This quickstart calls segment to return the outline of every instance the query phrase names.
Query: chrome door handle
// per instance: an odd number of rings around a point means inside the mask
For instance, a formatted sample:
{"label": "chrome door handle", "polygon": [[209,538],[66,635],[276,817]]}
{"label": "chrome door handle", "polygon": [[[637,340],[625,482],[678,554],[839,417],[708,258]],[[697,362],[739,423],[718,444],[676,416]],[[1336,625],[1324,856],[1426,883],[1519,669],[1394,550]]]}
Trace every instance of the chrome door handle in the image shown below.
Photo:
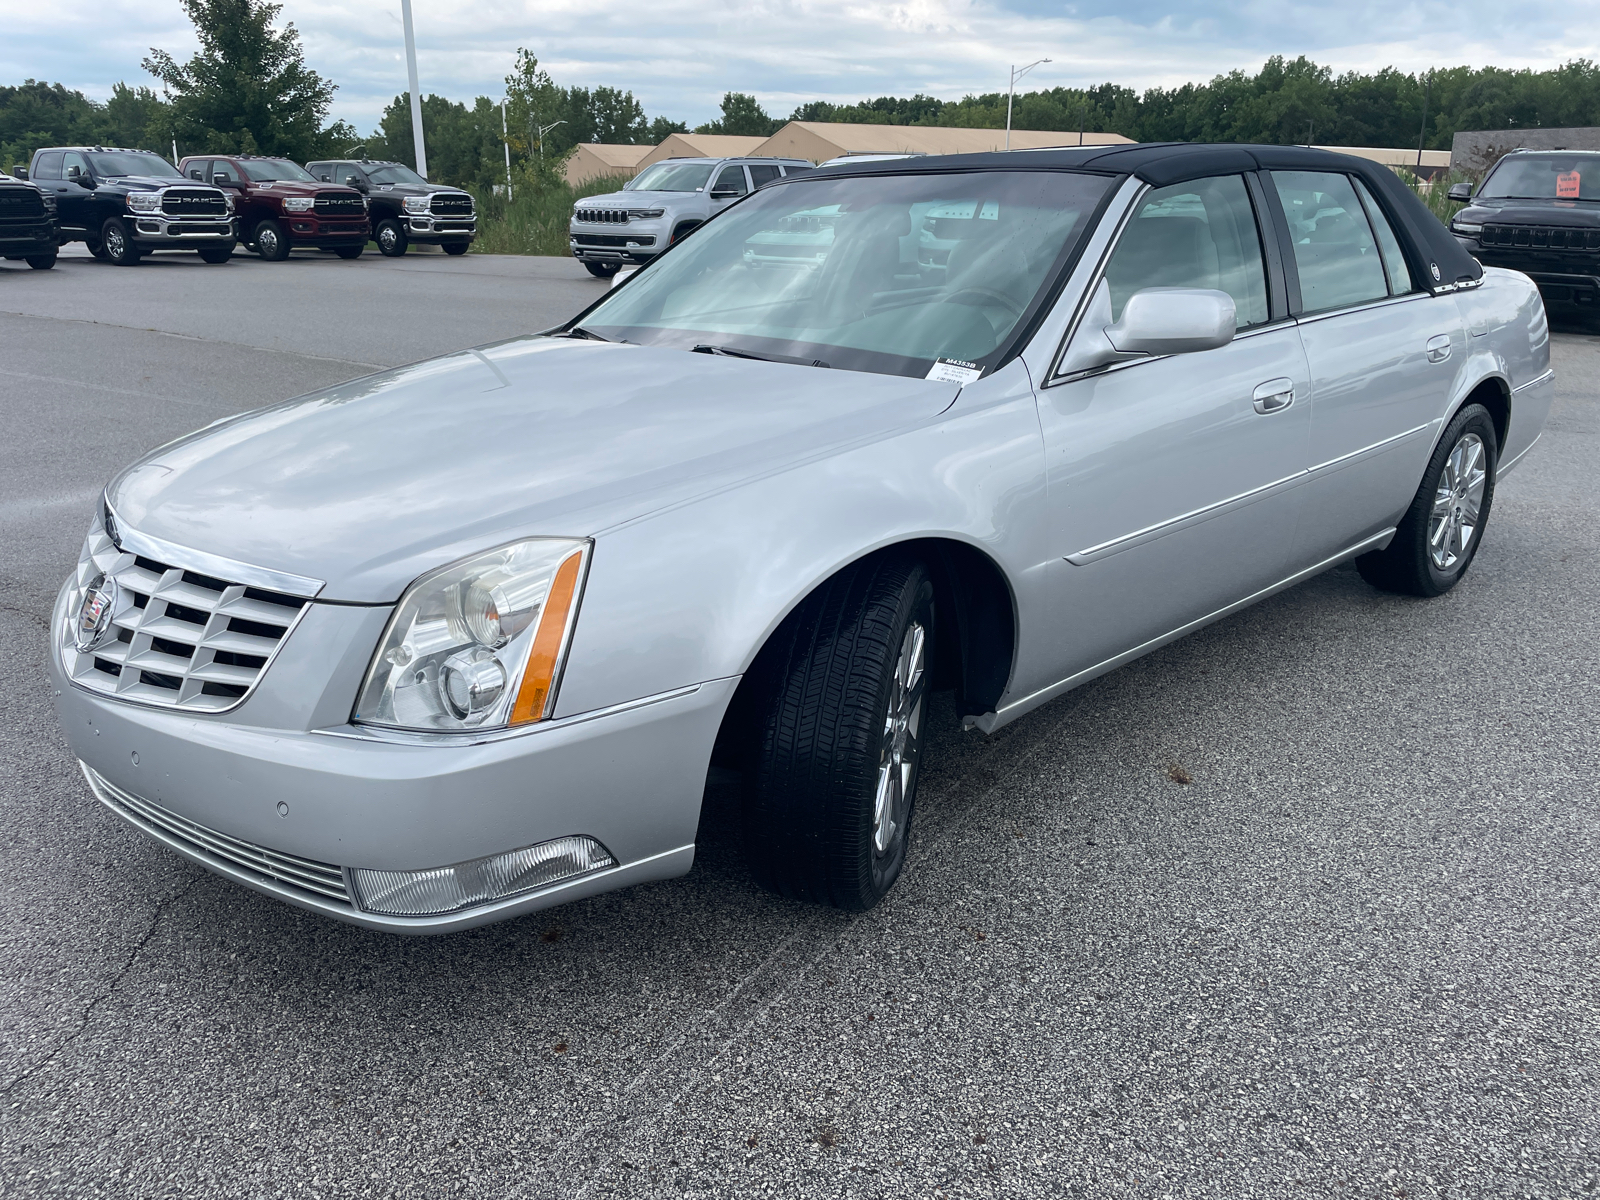
{"label": "chrome door handle", "polygon": [[1253,405],[1256,413],[1267,414],[1288,408],[1294,401],[1294,382],[1286,377],[1268,381],[1258,386],[1253,392]]}
{"label": "chrome door handle", "polygon": [[1450,357],[1452,349],[1450,334],[1441,334],[1430,338],[1426,344],[1426,350],[1427,362],[1436,364],[1444,362]]}

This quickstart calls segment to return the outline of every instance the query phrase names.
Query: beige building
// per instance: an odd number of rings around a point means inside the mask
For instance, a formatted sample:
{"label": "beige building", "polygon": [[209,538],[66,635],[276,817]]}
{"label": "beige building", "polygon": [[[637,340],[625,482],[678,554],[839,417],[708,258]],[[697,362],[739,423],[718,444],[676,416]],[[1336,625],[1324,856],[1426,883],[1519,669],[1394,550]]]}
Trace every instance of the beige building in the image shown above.
{"label": "beige building", "polygon": [[760,137],[685,133],[671,134],[641,158],[635,170],[640,170],[660,160],[678,157],[735,157],[749,154],[765,140]]}
{"label": "beige building", "polygon": [[578,186],[591,180],[608,176],[631,178],[639,169],[640,161],[655,148],[649,145],[613,144],[579,144],[567,159],[564,168],[565,179],[569,185]]}
{"label": "beige building", "polygon": [[[1003,151],[1007,142],[1004,129],[959,128],[791,121],[748,153],[765,156],[802,158],[820,162],[848,154],[919,152],[934,155]],[[1012,130],[1009,140],[1012,150],[1062,146],[1130,144],[1131,140],[1118,134],[1025,130]]]}
{"label": "beige building", "polygon": [[1451,151],[1422,150],[1419,170],[1417,149],[1411,148],[1354,147],[1322,145],[1315,148],[1362,158],[1394,168],[1402,168],[1426,180],[1439,172],[1448,170],[1451,164]]}

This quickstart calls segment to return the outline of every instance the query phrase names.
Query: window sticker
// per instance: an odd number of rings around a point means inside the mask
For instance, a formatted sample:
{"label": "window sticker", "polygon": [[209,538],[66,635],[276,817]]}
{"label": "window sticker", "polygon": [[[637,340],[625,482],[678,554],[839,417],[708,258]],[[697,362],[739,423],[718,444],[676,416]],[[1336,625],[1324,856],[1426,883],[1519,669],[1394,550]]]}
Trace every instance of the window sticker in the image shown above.
{"label": "window sticker", "polygon": [[972,382],[981,376],[983,370],[974,363],[961,360],[941,358],[936,361],[926,376],[926,380],[965,385]]}
{"label": "window sticker", "polygon": [[1558,198],[1565,199],[1578,199],[1580,194],[1580,172],[1575,169],[1570,172],[1557,175],[1556,180],[1556,193]]}

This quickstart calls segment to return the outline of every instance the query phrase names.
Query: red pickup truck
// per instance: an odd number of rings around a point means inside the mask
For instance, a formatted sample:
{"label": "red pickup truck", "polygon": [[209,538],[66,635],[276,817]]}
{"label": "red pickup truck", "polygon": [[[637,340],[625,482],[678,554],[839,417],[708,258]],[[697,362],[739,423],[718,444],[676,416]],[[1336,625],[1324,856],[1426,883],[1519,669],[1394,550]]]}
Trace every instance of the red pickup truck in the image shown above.
{"label": "red pickup truck", "polygon": [[321,183],[301,167],[287,159],[241,155],[186,156],[179,164],[180,173],[189,178],[220,187],[234,198],[241,240],[264,260],[281,261],[295,248],[331,251],[343,259],[359,258],[371,234],[366,198],[355,188]]}

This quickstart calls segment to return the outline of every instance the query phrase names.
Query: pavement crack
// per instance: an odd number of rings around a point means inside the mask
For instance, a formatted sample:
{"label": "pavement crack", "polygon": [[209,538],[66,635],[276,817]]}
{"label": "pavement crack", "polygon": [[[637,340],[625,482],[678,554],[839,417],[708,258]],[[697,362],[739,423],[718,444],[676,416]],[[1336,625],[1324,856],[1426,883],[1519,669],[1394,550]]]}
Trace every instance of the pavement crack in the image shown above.
{"label": "pavement crack", "polygon": [[80,1038],[88,1027],[95,1011],[111,996],[136,963],[144,949],[156,932],[167,912],[190,893],[205,876],[198,871],[178,892],[158,902],[151,916],[148,926],[105,987],[85,1005],[76,1028],[66,1035],[46,1056],[33,1066],[21,1072],[0,1089],[0,1096],[10,1096],[14,1089],[33,1078]]}

